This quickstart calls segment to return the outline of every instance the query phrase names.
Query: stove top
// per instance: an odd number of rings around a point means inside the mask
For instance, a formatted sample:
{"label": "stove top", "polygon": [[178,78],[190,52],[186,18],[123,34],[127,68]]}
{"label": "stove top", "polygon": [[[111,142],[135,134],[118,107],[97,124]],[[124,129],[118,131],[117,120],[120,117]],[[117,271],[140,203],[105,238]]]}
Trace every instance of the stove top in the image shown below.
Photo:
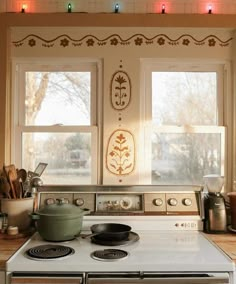
{"label": "stove top", "polygon": [[[38,261],[27,258],[24,254],[28,249],[42,245],[50,245],[53,243],[44,241],[37,233],[8,261],[6,266],[7,272],[20,271],[58,271],[71,272],[75,271],[80,272],[98,272],[105,271],[109,272],[141,271],[180,272],[184,271],[199,272],[205,272],[234,271],[234,265],[231,260],[216,248],[201,232],[195,231],[179,231],[175,232],[165,231],[137,231],[140,239],[136,242],[121,246],[101,246],[93,243],[88,239],[83,239],[80,237],[71,241],[60,243],[61,245],[70,247],[76,252],[66,258],[61,258],[54,260],[50,260]],[[101,261],[91,258],[91,254],[96,250],[115,249],[125,250],[128,256],[119,261],[114,266],[114,262]]]}

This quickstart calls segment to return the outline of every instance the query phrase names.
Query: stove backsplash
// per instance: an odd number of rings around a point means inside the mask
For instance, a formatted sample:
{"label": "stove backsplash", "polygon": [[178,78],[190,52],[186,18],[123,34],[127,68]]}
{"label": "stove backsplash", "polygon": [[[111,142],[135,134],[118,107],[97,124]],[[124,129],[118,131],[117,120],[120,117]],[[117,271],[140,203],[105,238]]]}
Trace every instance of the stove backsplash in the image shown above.
{"label": "stove backsplash", "polygon": [[57,202],[56,199],[64,198],[68,202],[82,208],[86,208],[90,210],[90,215],[120,215],[151,216],[149,215],[159,216],[182,215],[201,216],[202,212],[202,186],[155,186],[151,185],[139,186],[91,186],[84,185],[82,186],[44,186],[39,188],[36,198],[36,207],[40,208],[46,204]]}

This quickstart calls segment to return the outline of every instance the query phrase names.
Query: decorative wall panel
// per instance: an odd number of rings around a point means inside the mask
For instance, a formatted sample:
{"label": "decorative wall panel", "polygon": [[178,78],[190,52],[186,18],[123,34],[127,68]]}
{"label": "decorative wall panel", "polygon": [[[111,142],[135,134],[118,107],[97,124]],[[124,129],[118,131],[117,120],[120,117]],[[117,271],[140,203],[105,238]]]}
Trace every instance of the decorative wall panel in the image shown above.
{"label": "decorative wall panel", "polygon": [[120,130],[115,130],[110,136],[108,140],[106,155],[106,167],[109,172],[117,176],[122,176],[131,174],[134,169],[135,165],[135,143],[133,135],[130,131],[122,129],[118,129]]}
{"label": "decorative wall panel", "polygon": [[131,98],[131,81],[128,74],[126,72],[122,71],[118,71],[113,74],[111,81],[110,92],[110,96],[112,107],[116,110],[124,110],[129,105]]}

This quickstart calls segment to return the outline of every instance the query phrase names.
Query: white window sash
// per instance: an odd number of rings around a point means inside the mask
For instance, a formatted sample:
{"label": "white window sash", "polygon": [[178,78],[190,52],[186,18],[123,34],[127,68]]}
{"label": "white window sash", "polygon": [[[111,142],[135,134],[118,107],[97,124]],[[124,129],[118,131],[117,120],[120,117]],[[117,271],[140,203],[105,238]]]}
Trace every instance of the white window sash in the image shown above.
{"label": "white window sash", "polygon": [[[229,152],[232,147],[230,137],[232,137],[231,129],[232,125],[232,122],[229,118],[229,113],[232,113],[232,103],[230,106],[231,97],[230,95],[232,91],[230,87],[230,66],[229,61],[213,59],[199,59],[183,58],[179,59],[161,58],[141,58],[140,63],[141,68],[140,71],[141,82],[140,91],[141,95],[140,100],[140,113],[142,133],[140,156],[145,158],[140,160],[140,164],[143,180],[141,182],[151,184],[151,134],[153,130],[162,132],[163,133],[189,133],[184,131],[198,131],[194,133],[201,133],[201,131],[207,131],[203,133],[221,133],[221,142],[223,146],[221,156],[225,155],[221,168],[222,174],[226,173],[229,187],[231,184],[231,172],[229,169],[232,164],[232,155],[229,155]],[[217,72],[217,99],[218,115],[217,120],[218,126],[156,126],[152,124],[152,72],[165,72],[163,71],[184,72]],[[229,129],[226,134],[226,128],[222,127],[225,125],[229,125]]]}
{"label": "white window sash", "polygon": [[152,141],[151,137],[153,132],[155,131],[156,133],[163,134],[163,133],[170,134],[182,133],[183,134],[200,133],[204,134],[204,133],[208,134],[212,133],[213,134],[220,134],[222,147],[221,148],[221,175],[225,174],[226,167],[225,162],[225,154],[227,150],[227,143],[225,143],[226,139],[226,127],[214,126],[193,126],[189,125],[183,126],[157,126],[150,123],[150,125],[146,124],[144,131],[145,135],[145,139],[146,143],[144,156],[145,158],[143,162],[143,172],[146,173],[145,180],[146,183],[149,184],[151,183],[151,174],[152,170],[151,166],[152,156],[152,147],[151,143]]}
{"label": "white window sash", "polygon": [[[91,167],[92,177],[91,175],[92,184],[97,184],[98,182],[98,155],[97,157],[98,149],[98,127],[94,126],[18,126],[20,127],[16,127],[16,141],[18,141],[18,145],[17,145],[16,149],[22,149],[22,140],[23,133],[48,133],[46,132],[53,133],[91,133],[91,156],[92,160],[91,163]],[[20,165],[23,158],[22,155],[22,151],[17,151],[14,153],[15,159],[15,164]]]}
{"label": "white window sash", "polygon": [[141,81],[142,83],[141,88],[141,92],[144,96],[141,96],[141,117],[144,123],[152,120],[152,72],[162,72],[166,71],[173,72],[217,72],[217,100],[218,116],[217,118],[219,127],[224,125],[224,89],[224,79],[226,71],[229,67],[228,63],[224,61],[202,60],[197,60],[199,61],[189,59],[187,63],[186,59],[183,60],[159,59],[141,59]]}
{"label": "white window sash", "polygon": [[[42,72],[46,71],[51,72],[68,72],[72,71],[77,72],[91,72],[91,102],[90,117],[91,125],[97,125],[97,114],[96,116],[97,101],[96,99],[98,79],[97,78],[97,74],[101,69],[101,64],[97,59],[93,62],[84,60],[80,61],[75,60],[73,62],[69,60],[65,63],[63,59],[51,60],[46,61],[42,59],[39,64],[38,59],[30,59],[31,61],[20,59],[13,61],[13,65],[12,70],[16,70],[13,74],[13,86],[14,102],[13,113],[15,114],[14,125],[25,125],[25,108],[24,104],[25,100],[25,72]],[[60,64],[57,62],[60,61]]]}
{"label": "white window sash", "polygon": [[[99,83],[102,77],[101,71],[102,69],[102,64],[100,59],[86,58],[73,59],[67,58],[52,58],[48,59],[42,58],[14,58],[12,62],[12,104],[11,139],[11,161],[20,167],[22,159],[22,134],[26,132],[60,132],[91,133],[91,156],[93,160],[91,164],[92,176],[92,184],[98,184],[100,177],[100,172],[99,168],[100,162],[100,157],[98,157],[98,148],[100,147],[99,140],[101,135],[98,126],[101,122],[101,112],[97,112],[97,109],[102,107],[100,100],[101,92],[101,88]],[[90,116],[91,126],[65,126],[61,125],[43,126],[25,126],[25,73],[29,71],[36,71],[41,72],[48,71],[61,72],[65,71],[70,72],[70,71],[79,72],[91,72],[91,103]]]}

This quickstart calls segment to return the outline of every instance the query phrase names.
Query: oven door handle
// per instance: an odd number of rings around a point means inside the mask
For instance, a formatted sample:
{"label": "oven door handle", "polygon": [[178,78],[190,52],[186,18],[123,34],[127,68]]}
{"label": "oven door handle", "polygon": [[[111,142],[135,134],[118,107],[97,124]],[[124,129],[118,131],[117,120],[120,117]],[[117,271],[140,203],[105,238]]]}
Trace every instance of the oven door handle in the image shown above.
{"label": "oven door handle", "polygon": [[228,273],[220,273],[216,274],[206,273],[199,274],[191,273],[187,274],[167,273],[128,273],[130,272],[124,273],[113,273],[107,272],[109,273],[88,273],[86,281],[86,284],[143,284],[147,283],[148,284],[156,284],[160,283],[171,284],[215,284],[225,284],[229,283],[229,277]]}
{"label": "oven door handle", "polygon": [[81,284],[85,283],[84,278],[85,280],[85,275],[83,274],[71,273],[55,273],[45,272],[41,273],[27,272],[17,272],[7,276],[7,280],[6,282],[10,284],[40,284]]}

